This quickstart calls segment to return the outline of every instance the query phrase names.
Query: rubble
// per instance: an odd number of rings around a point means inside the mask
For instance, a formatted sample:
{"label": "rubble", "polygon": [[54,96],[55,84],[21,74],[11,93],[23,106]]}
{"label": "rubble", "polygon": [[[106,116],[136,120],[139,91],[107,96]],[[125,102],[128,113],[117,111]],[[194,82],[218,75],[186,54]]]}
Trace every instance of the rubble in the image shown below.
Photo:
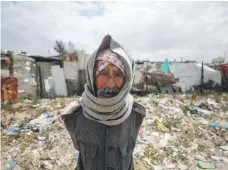
{"label": "rubble", "polygon": [[[136,170],[147,170],[151,169],[158,170],[168,169],[181,170],[185,170],[189,169],[193,170],[207,167],[218,170],[226,170],[228,163],[228,130],[226,126],[228,123],[228,94],[215,94],[199,95],[195,93],[193,94],[176,94],[170,95],[166,94],[154,95],[150,95],[142,97],[134,96],[136,101],[146,107],[147,113],[137,139],[136,146],[134,152],[134,161]],[[2,110],[1,130],[2,142],[1,150],[2,155],[1,159],[2,165],[2,169],[8,169],[10,165],[15,166],[15,169],[25,169],[29,170],[36,169],[59,169],[66,170],[75,168],[78,160],[78,153],[74,148],[70,137],[63,124],[55,121],[59,111],[70,102],[78,99],[75,97],[70,98],[58,98],[51,100],[47,99],[37,100],[36,102],[27,100],[23,102],[14,103],[5,106]],[[213,122],[216,126],[212,126]]]}
{"label": "rubble", "polygon": [[[228,94],[213,94],[201,96],[195,93],[193,94],[188,94],[172,95],[162,94],[158,96],[149,95],[146,99],[140,98],[136,100],[147,107],[147,116],[144,122],[146,125],[146,140],[144,144],[140,143],[137,143],[134,153],[136,167],[139,169],[164,169],[192,169],[194,170],[198,168],[197,161],[215,163],[217,169],[225,170],[227,165],[225,158],[227,157],[224,147],[228,145],[228,130],[225,128],[228,123]],[[220,122],[221,128],[209,126],[209,122]],[[145,157],[151,161],[152,166],[148,164],[148,161],[145,161]],[[189,108],[195,108],[193,109],[187,109]]]}

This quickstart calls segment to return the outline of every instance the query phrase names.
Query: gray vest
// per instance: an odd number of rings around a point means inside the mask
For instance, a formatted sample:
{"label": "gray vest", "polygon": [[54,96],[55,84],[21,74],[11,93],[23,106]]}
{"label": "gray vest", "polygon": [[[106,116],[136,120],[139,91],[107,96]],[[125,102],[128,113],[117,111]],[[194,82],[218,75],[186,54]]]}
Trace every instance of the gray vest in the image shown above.
{"label": "gray vest", "polygon": [[69,133],[73,142],[75,149],[79,151],[78,163],[76,170],[134,170],[133,157],[133,152],[140,127],[146,114],[145,108],[139,104],[135,102],[131,113],[127,120],[118,125],[112,126],[106,125],[89,119],[85,117],[82,111],[81,107],[71,114],[65,115],[63,117],[65,126]]}

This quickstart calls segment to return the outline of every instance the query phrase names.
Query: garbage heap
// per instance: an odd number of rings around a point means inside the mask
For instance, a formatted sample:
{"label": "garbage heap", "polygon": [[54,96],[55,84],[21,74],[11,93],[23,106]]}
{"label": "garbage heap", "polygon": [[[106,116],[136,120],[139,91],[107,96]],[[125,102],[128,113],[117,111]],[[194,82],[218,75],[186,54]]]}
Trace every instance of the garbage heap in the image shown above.
{"label": "garbage heap", "polygon": [[[147,115],[140,130],[136,145],[133,153],[135,166],[135,170],[147,170],[152,169],[156,170],[177,169],[184,170],[190,169],[194,170],[199,169],[208,169],[227,170],[228,162],[228,94],[213,94],[201,95],[193,94],[176,94],[172,95],[164,94],[143,96],[145,97],[134,96],[135,100],[145,106],[147,111]],[[70,98],[59,98],[51,100],[25,101],[4,106],[2,110],[1,129],[1,154],[2,169],[14,169],[18,170],[23,169],[31,170],[36,169],[59,169],[63,170],[74,169],[77,163],[78,153],[74,148],[69,135],[62,123],[55,121],[60,110],[72,101],[77,100],[77,96]]]}

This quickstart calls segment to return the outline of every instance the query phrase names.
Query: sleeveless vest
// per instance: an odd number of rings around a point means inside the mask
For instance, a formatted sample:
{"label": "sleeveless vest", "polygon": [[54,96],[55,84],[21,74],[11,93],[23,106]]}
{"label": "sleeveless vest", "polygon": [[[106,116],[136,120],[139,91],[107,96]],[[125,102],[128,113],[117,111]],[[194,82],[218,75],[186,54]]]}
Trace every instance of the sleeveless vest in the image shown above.
{"label": "sleeveless vest", "polygon": [[79,151],[78,163],[76,169],[77,170],[134,170],[133,156],[133,152],[140,127],[146,114],[145,108],[141,105],[135,102],[131,113],[127,120],[126,120],[120,124],[113,126],[106,125],[87,118],[84,116],[81,106],[77,110],[70,114],[63,116],[64,123],[66,128],[70,135],[74,145],[75,149]]}

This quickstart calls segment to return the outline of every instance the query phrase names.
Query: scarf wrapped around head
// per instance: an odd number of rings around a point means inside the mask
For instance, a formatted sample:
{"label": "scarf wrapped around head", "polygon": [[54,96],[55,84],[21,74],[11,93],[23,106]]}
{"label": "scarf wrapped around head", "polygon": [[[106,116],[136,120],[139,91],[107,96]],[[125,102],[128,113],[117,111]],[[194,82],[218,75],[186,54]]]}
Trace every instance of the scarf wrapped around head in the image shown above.
{"label": "scarf wrapped around head", "polygon": [[97,76],[101,70],[102,71],[105,68],[111,63],[117,66],[124,74],[125,70],[124,72],[124,66],[117,53],[112,52],[110,48],[108,48],[104,50],[99,52],[97,55],[94,71],[95,72],[95,76]]}
{"label": "scarf wrapped around head", "polygon": [[[133,83],[134,71],[134,62],[131,58],[127,51],[118,43],[112,39],[111,35],[106,35],[100,45],[98,49],[92,54],[87,63],[87,67],[86,68],[87,72],[86,76],[87,82],[85,85],[85,90],[82,95],[80,99],[80,103],[83,109],[83,112],[86,117],[95,121],[108,125],[116,125],[121,123],[126,120],[129,116],[132,110],[133,102],[133,96],[129,93],[131,89]],[[101,70],[105,68],[107,64],[113,63],[122,69],[125,74],[125,80],[124,84],[119,93],[115,96],[111,98],[106,99],[96,97],[95,93],[94,82],[94,76],[98,74]],[[108,63],[107,60],[107,56],[109,56]]]}

